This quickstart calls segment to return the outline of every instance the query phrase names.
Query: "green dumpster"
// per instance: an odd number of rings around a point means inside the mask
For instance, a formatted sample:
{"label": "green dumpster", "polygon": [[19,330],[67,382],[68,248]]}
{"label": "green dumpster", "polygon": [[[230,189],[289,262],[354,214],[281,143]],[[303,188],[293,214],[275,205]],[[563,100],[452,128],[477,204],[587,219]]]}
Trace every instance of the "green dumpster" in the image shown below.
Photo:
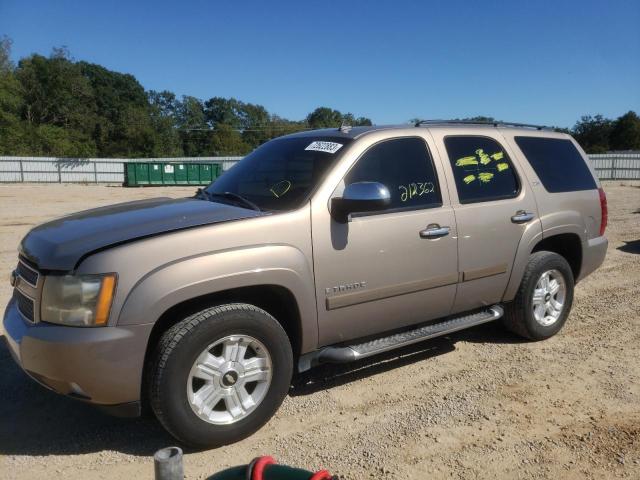
{"label": "green dumpster", "polygon": [[187,168],[185,164],[174,164],[174,172],[175,183],[181,185],[188,184],[187,173]]}
{"label": "green dumpster", "polygon": [[167,163],[162,165],[162,181],[163,185],[175,185],[175,165]]}
{"label": "green dumpster", "polygon": [[125,179],[125,185],[134,185],[136,182],[135,167],[137,166],[133,163],[125,163],[124,165]]}
{"label": "green dumpster", "polygon": [[202,164],[200,165],[199,166],[199,176],[200,180],[204,183],[209,183],[215,179],[214,175],[213,174],[214,166],[210,165]]}
{"label": "green dumpster", "polygon": [[186,163],[168,162],[125,162],[124,167],[125,179],[124,186],[131,186],[160,185],[207,185],[217,178],[221,173],[221,165],[216,163],[208,163],[190,162]]}
{"label": "green dumpster", "polygon": [[200,185],[200,171],[201,165],[193,163],[189,163],[187,166],[187,180],[189,184]]}
{"label": "green dumpster", "polygon": [[135,164],[135,172],[136,180],[138,184],[143,185],[149,184],[148,164]]}
{"label": "green dumpster", "polygon": [[153,185],[162,185],[163,182],[162,177],[162,165],[159,163],[153,163],[149,165],[149,183]]}

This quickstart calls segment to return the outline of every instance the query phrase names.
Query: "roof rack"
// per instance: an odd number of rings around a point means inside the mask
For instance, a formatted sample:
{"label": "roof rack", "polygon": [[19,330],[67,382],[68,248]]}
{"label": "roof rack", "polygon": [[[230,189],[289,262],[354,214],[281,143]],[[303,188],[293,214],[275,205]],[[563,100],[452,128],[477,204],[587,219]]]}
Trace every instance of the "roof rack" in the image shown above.
{"label": "roof rack", "polygon": [[495,127],[513,127],[530,128],[538,130],[553,130],[553,128],[547,126],[528,124],[512,122],[496,121],[472,120],[420,120],[415,123],[416,127],[427,125],[437,125],[441,124],[450,125],[491,125]]}

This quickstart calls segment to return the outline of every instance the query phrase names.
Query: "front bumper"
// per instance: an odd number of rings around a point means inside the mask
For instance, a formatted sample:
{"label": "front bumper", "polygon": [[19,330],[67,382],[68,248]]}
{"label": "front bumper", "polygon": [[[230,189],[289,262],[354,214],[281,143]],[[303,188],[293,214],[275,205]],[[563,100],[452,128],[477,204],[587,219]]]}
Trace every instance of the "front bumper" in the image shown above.
{"label": "front bumper", "polygon": [[11,354],[21,368],[36,381],[59,393],[100,405],[113,413],[131,416],[139,411],[143,367],[147,342],[152,328],[151,324],[116,327],[101,327],[91,328],[60,326],[44,323],[32,324],[23,319],[12,298],[6,308],[3,321],[6,338]]}

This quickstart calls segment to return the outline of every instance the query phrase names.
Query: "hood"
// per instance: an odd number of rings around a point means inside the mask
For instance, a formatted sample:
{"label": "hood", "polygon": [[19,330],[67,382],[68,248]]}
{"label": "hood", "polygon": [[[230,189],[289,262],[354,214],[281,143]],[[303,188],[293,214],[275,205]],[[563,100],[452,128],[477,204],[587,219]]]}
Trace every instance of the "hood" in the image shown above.
{"label": "hood", "polygon": [[35,263],[39,269],[68,271],[74,269],[78,262],[86,255],[107,247],[146,237],[187,228],[265,215],[265,213],[230,205],[191,198],[176,199],[164,198],[155,198],[118,204],[79,212],[35,227],[25,236],[20,245],[20,253],[29,260]]}

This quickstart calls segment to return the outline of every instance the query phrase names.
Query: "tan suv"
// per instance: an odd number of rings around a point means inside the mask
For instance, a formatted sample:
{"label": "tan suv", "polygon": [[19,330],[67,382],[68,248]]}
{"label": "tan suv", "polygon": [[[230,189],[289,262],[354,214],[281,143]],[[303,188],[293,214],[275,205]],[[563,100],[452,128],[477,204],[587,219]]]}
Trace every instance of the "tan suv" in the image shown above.
{"label": "tan suv", "polygon": [[256,431],[274,414],[289,389],[295,365],[299,373],[324,362],[347,362],[501,318],[509,329],[532,340],[546,339],[561,330],[571,308],[575,283],[595,270],[605,259],[606,198],[583,151],[570,136],[537,127],[509,124],[470,124],[458,122],[424,122],[408,126],[327,129],[289,135],[266,143],[192,198],[144,200],[95,209],[64,217],[34,228],[21,242],[18,266],[11,277],[15,292],[3,316],[6,336],[15,359],[30,376],[51,389],[125,415],[137,415],[146,400],[162,424],[181,442],[197,446],[215,446],[236,441]]}

